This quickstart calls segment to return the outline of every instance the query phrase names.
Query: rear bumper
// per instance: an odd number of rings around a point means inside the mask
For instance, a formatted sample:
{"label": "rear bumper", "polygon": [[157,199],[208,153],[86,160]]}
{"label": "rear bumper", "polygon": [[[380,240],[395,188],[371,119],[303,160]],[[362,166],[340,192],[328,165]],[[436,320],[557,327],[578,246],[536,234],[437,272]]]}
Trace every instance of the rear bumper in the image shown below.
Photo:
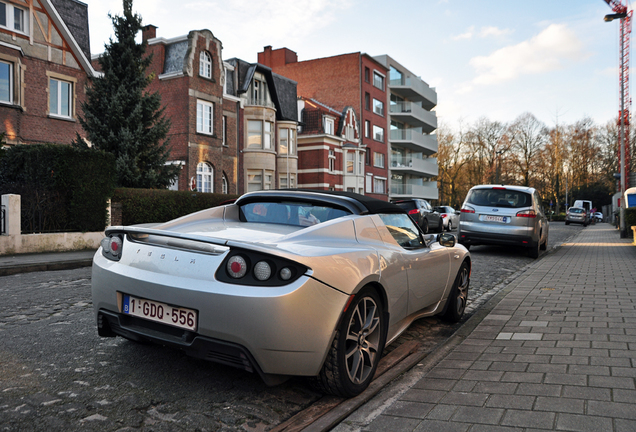
{"label": "rear bumper", "polygon": [[460,223],[460,227],[458,233],[458,242],[465,245],[478,245],[482,244],[491,245],[503,245],[527,247],[535,246],[539,238],[534,238],[532,234],[533,230],[529,228],[516,228],[513,232],[511,229],[509,233],[473,231],[466,229],[465,223]]}

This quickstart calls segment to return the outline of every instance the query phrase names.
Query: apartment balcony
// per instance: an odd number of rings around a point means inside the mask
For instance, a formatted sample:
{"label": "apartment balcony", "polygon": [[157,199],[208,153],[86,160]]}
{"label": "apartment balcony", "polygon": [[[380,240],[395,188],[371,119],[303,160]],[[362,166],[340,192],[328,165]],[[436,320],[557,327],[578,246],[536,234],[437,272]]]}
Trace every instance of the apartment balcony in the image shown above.
{"label": "apartment balcony", "polygon": [[426,135],[412,129],[395,129],[390,131],[390,144],[397,147],[407,148],[417,153],[422,153],[427,156],[437,153],[438,149],[437,135]]}
{"label": "apartment balcony", "polygon": [[275,105],[273,101],[269,100],[257,99],[251,98],[247,98],[245,102],[246,107],[247,106],[257,106],[271,108],[275,108]]}
{"label": "apartment balcony", "polygon": [[390,200],[404,199],[419,198],[430,200],[434,200],[439,198],[437,186],[437,182],[433,181],[426,182],[422,185],[406,184],[397,184],[391,183]]}
{"label": "apartment balcony", "polygon": [[422,80],[416,77],[403,77],[400,79],[389,80],[389,88],[391,92],[411,101],[421,102],[423,107],[429,111],[437,105],[437,96],[436,91],[432,89]]}
{"label": "apartment balcony", "polygon": [[411,125],[413,127],[421,127],[423,132],[428,133],[434,131],[437,127],[437,119],[435,113],[426,110],[420,106],[412,102],[391,102],[390,109],[391,119]]}
{"label": "apartment balcony", "polygon": [[439,171],[437,162],[437,158],[431,158],[423,159],[406,156],[407,157],[395,156],[391,156],[391,172],[407,174],[423,177],[424,176],[428,177],[437,176]]}

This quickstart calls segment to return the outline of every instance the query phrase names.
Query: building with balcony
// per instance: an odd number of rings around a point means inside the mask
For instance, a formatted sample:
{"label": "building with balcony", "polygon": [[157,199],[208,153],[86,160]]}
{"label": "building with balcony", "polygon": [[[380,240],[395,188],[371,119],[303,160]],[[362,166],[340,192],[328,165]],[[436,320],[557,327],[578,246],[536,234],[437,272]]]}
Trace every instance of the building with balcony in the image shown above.
{"label": "building with balcony", "polygon": [[89,77],[94,76],[95,71],[91,64],[88,24],[88,5],[74,0],[4,1],[0,1],[0,131],[7,145],[41,143],[71,144],[78,134],[84,138],[85,134],[78,121],[79,110],[85,99],[85,91]]}
{"label": "building with balcony", "polygon": [[[385,200],[389,199],[388,182],[388,133],[389,121],[387,80],[388,68],[367,54],[361,53],[352,53],[304,61],[299,61],[296,53],[286,48],[273,50],[271,46],[266,46],[263,52],[258,53],[258,62],[270,67],[272,71],[297,82],[298,95],[306,100],[318,101],[338,113],[343,113],[347,108],[351,108],[356,117],[359,133],[358,141],[347,139],[342,147],[345,162],[338,163],[339,154],[334,154],[337,164],[347,171],[351,165],[352,173],[345,172],[342,188]],[[364,161],[359,160],[360,155],[364,155]]]}
{"label": "building with balcony", "polygon": [[389,77],[388,82],[389,130],[390,160],[390,199],[421,198],[431,200],[438,199],[438,190],[435,178],[438,174],[438,164],[435,156],[438,149],[437,138],[433,133],[437,127],[437,118],[433,109],[437,103],[437,93],[425,82],[388,55],[373,57],[388,70]]}

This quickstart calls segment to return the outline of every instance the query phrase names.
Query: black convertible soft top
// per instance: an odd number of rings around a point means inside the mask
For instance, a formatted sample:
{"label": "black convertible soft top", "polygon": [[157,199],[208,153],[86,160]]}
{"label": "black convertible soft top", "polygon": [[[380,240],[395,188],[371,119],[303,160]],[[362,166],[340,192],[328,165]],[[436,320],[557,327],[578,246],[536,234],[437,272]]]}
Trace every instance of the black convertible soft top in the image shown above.
{"label": "black convertible soft top", "polygon": [[401,213],[406,213],[405,210],[392,203],[352,192],[316,190],[308,189],[281,189],[277,190],[266,190],[248,193],[240,197],[236,202],[237,206],[260,200],[274,201],[289,200],[314,201],[322,201],[345,208],[355,214]]}

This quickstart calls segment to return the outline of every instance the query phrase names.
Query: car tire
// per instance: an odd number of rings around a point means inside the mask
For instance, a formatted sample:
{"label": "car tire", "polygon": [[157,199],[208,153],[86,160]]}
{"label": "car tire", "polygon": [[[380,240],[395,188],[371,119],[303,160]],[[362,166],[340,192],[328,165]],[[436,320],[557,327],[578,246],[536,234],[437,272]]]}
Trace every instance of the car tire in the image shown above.
{"label": "car tire", "polygon": [[452,231],[452,222],[450,221],[449,220],[447,229],[449,232]]}
{"label": "car tire", "polygon": [[545,240],[540,246],[540,250],[547,250],[548,240],[547,236]]}
{"label": "car tire", "polygon": [[466,308],[470,278],[470,273],[468,263],[464,262],[461,266],[455,280],[447,301],[446,309],[443,315],[444,320],[455,323],[460,321]]}
{"label": "car tire", "polygon": [[367,286],[354,299],[348,307],[338,328],[336,334],[319,375],[314,378],[314,387],[323,392],[347,398],[356,396],[367,388],[373,378],[383,351],[385,343],[388,323],[378,293],[373,289]]}
{"label": "car tire", "polygon": [[424,219],[421,226],[422,231],[424,234],[428,234],[429,230],[428,221],[425,219]]}
{"label": "car tire", "polygon": [[569,221],[565,221],[565,225],[569,225],[571,223]]}
{"label": "car tire", "polygon": [[538,240],[536,244],[531,246],[528,250],[528,256],[535,259],[538,258],[540,251],[540,240]]}

